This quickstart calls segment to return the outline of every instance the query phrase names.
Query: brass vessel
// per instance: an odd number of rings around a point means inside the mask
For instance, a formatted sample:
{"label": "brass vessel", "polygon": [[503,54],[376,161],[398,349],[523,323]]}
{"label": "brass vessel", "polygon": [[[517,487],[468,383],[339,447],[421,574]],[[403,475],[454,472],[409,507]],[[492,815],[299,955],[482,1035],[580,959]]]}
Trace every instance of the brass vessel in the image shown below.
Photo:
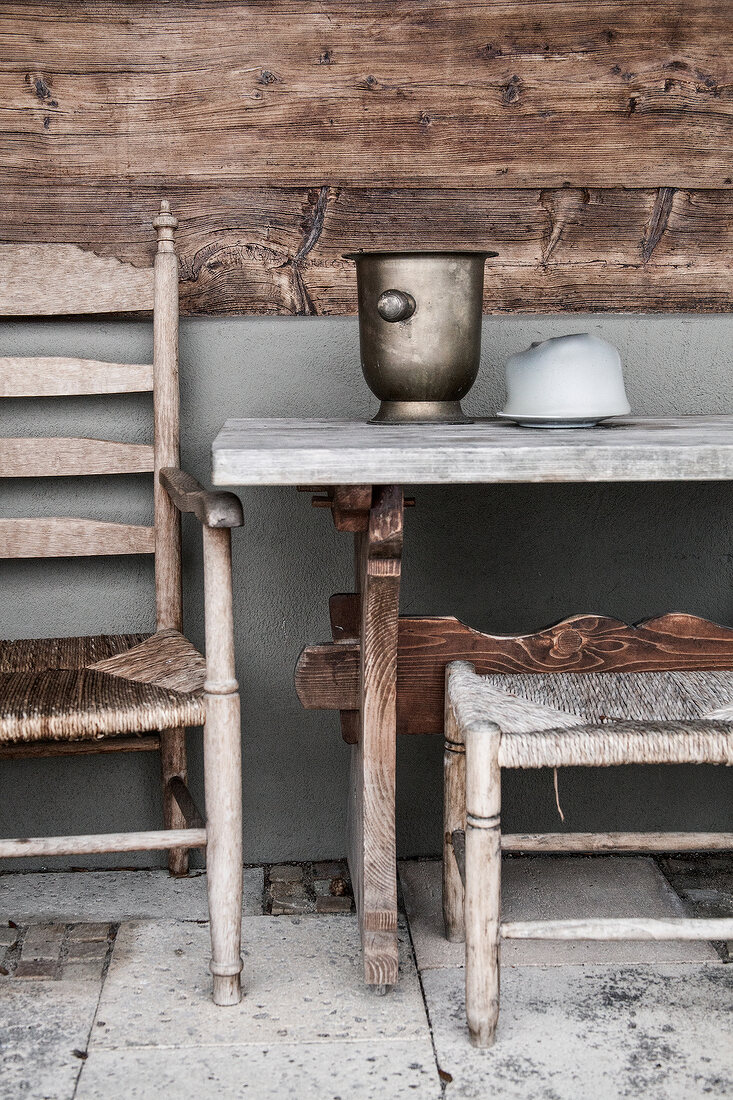
{"label": "brass vessel", "polygon": [[382,403],[373,423],[469,423],[459,403],[473,385],[479,369],[485,260],[498,254],[485,251],[435,252],[378,252],[352,252],[345,257],[356,262],[362,371],[369,387]]}

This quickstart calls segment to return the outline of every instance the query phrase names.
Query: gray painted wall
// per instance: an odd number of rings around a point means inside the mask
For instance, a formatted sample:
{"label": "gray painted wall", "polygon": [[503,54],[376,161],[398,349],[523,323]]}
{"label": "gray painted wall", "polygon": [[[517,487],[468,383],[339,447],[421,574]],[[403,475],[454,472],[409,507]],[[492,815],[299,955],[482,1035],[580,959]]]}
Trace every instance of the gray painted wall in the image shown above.
{"label": "gray painted wall", "polygon": [[[578,610],[603,613],[631,621],[677,608],[733,624],[731,488],[719,484],[418,488],[418,507],[407,513],[402,607],[406,613],[455,614],[477,628],[503,632],[533,630]],[[238,663],[243,695],[245,861],[335,857],[343,853],[348,748],[340,740],[337,714],[301,711],[291,683],[295,659],[303,644],[329,639],[327,596],[351,588],[349,539],[333,530],[328,513],[311,509],[307,496],[283,489],[242,490],[247,527],[233,536]],[[199,480],[208,480],[210,441],[230,415],[370,415],[376,406],[360,375],[356,319],[188,319],[181,324],[182,462]],[[482,372],[465,408],[482,416],[500,407],[504,359],[534,339],[583,329],[598,333],[621,348],[632,409],[641,414],[730,412],[730,318],[492,317],[484,321]],[[158,827],[159,815],[157,755],[123,754],[107,757],[3,763],[0,767],[0,830],[5,836]],[[152,629],[152,564],[144,559],[1,563],[1,637]],[[621,768],[561,771],[559,788],[567,825],[573,829],[730,828],[731,772],[712,768]],[[89,434],[143,441],[149,438],[150,398],[144,396],[17,402],[3,409],[2,430],[10,434]],[[120,360],[150,361],[152,336],[147,323],[80,321],[0,324],[0,354],[80,354]],[[2,515],[57,513],[147,520],[146,478],[2,484]],[[404,738],[399,744],[398,837],[402,855],[438,853],[441,833],[441,738]],[[557,827],[551,774],[528,772],[506,777],[504,818],[508,829],[526,831]],[[196,521],[185,520],[186,630],[202,645],[201,550]],[[54,865],[149,865],[159,860],[146,854],[55,861]],[[189,732],[191,784],[203,804],[200,731]]]}

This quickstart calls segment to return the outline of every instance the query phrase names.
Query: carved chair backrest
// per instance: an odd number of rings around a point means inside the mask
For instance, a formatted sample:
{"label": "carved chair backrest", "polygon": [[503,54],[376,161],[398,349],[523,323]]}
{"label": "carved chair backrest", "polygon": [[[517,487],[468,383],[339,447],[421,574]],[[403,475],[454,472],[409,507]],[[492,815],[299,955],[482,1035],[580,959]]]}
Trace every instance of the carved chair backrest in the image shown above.
{"label": "carved chair backrest", "polygon": [[0,438],[0,477],[51,477],[150,472],[154,474],[154,526],[139,526],[62,517],[34,518],[0,518],[0,559],[132,554],[155,554],[157,629],[182,627],[180,517],[158,480],[159,469],[179,466],[178,313],[178,267],[173,238],[177,222],[165,200],[153,221],[158,239],[154,267],[140,269],[71,245],[0,245],[0,316],[39,316],[152,311],[154,335],[153,363],[132,365],[62,357],[0,358],[0,398],[92,395],[153,391],[154,444],[148,445],[75,438]]}

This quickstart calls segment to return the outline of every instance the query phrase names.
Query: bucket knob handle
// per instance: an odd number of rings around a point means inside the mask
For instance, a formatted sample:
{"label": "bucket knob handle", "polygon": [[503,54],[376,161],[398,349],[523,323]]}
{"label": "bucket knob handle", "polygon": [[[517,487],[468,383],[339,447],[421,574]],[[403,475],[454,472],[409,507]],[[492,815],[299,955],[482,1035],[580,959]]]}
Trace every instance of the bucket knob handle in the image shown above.
{"label": "bucket knob handle", "polygon": [[379,296],[377,303],[377,311],[384,320],[391,323],[406,320],[414,314],[416,307],[416,302],[413,296],[404,290],[388,289]]}

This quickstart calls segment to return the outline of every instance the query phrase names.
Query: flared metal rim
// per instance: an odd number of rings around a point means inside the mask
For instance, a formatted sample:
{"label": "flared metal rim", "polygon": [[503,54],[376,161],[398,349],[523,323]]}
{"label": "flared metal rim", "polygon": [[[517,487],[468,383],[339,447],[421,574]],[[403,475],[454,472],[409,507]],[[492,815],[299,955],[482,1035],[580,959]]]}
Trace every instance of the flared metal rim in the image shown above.
{"label": "flared metal rim", "polygon": [[462,256],[478,257],[483,255],[484,259],[499,257],[499,252],[489,250],[477,249],[436,249],[422,250],[418,249],[412,250],[365,249],[342,254],[341,258],[354,261],[367,257],[391,257],[395,258],[410,257],[433,257]]}

